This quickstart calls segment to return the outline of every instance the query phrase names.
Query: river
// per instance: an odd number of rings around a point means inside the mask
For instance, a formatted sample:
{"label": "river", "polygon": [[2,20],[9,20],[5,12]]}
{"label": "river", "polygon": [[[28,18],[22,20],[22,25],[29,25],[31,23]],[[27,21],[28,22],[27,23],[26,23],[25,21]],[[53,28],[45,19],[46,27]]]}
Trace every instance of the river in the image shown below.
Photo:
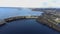
{"label": "river", "polygon": [[0,34],[60,34],[60,33],[48,27],[38,23],[38,21],[37,23],[35,19],[22,19],[24,20],[19,20],[8,23],[5,25],[1,27],[0,28]]}
{"label": "river", "polygon": [[[36,23],[36,19],[21,19],[23,20],[18,20],[7,23],[4,25],[0,27],[0,34],[60,34],[60,32],[58,32],[54,30],[53,29],[41,24],[37,22]],[[19,10],[19,11],[16,9],[5,8],[4,10],[4,8],[0,8],[0,12],[1,10],[0,15],[0,19],[3,19],[8,17],[20,15],[20,16],[23,15],[24,16],[32,14],[30,15],[37,15],[29,12],[31,11],[29,10],[27,11],[26,9],[22,10]],[[36,13],[40,15],[40,13],[38,12]],[[12,11],[13,11],[13,12],[12,13]],[[23,11],[23,12],[22,13],[22,11]]]}

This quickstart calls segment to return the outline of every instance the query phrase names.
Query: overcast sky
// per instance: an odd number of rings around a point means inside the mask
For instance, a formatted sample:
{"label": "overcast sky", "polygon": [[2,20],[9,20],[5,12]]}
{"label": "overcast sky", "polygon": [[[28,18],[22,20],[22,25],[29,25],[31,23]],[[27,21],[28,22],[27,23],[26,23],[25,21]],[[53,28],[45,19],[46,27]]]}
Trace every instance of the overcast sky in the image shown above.
{"label": "overcast sky", "polygon": [[60,8],[60,0],[0,0],[0,7],[24,7],[37,8]]}

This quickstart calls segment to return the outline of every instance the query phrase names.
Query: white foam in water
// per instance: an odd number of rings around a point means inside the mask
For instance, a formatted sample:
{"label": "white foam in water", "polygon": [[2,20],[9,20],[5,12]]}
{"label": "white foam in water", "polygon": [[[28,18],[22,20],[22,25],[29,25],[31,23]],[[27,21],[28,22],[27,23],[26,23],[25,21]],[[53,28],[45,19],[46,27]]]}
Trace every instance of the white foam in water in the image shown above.
{"label": "white foam in water", "polygon": [[29,10],[31,9],[25,9],[25,8],[20,10],[12,8],[0,8],[0,19],[3,19],[16,16],[25,16],[34,15],[38,16],[41,15],[42,12],[38,12],[34,11],[36,12]]}

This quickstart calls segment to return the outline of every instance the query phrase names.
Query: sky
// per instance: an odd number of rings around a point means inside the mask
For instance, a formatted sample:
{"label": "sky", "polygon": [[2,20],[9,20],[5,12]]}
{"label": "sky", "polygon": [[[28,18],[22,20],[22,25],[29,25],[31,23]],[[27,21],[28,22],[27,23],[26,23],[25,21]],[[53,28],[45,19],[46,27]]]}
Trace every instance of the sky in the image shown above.
{"label": "sky", "polygon": [[20,7],[33,8],[60,8],[60,0],[0,0],[0,7]]}

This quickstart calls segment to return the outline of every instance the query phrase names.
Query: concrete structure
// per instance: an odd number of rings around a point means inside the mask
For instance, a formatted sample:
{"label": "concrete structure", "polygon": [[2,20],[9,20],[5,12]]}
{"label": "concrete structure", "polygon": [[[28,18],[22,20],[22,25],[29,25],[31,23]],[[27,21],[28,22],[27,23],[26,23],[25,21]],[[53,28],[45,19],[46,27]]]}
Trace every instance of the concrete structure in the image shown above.
{"label": "concrete structure", "polygon": [[15,16],[17,17],[12,17],[4,19],[5,20],[0,20],[0,25],[2,25],[8,22],[14,21],[20,19],[27,19],[31,18],[35,19],[39,17],[37,16]]}

